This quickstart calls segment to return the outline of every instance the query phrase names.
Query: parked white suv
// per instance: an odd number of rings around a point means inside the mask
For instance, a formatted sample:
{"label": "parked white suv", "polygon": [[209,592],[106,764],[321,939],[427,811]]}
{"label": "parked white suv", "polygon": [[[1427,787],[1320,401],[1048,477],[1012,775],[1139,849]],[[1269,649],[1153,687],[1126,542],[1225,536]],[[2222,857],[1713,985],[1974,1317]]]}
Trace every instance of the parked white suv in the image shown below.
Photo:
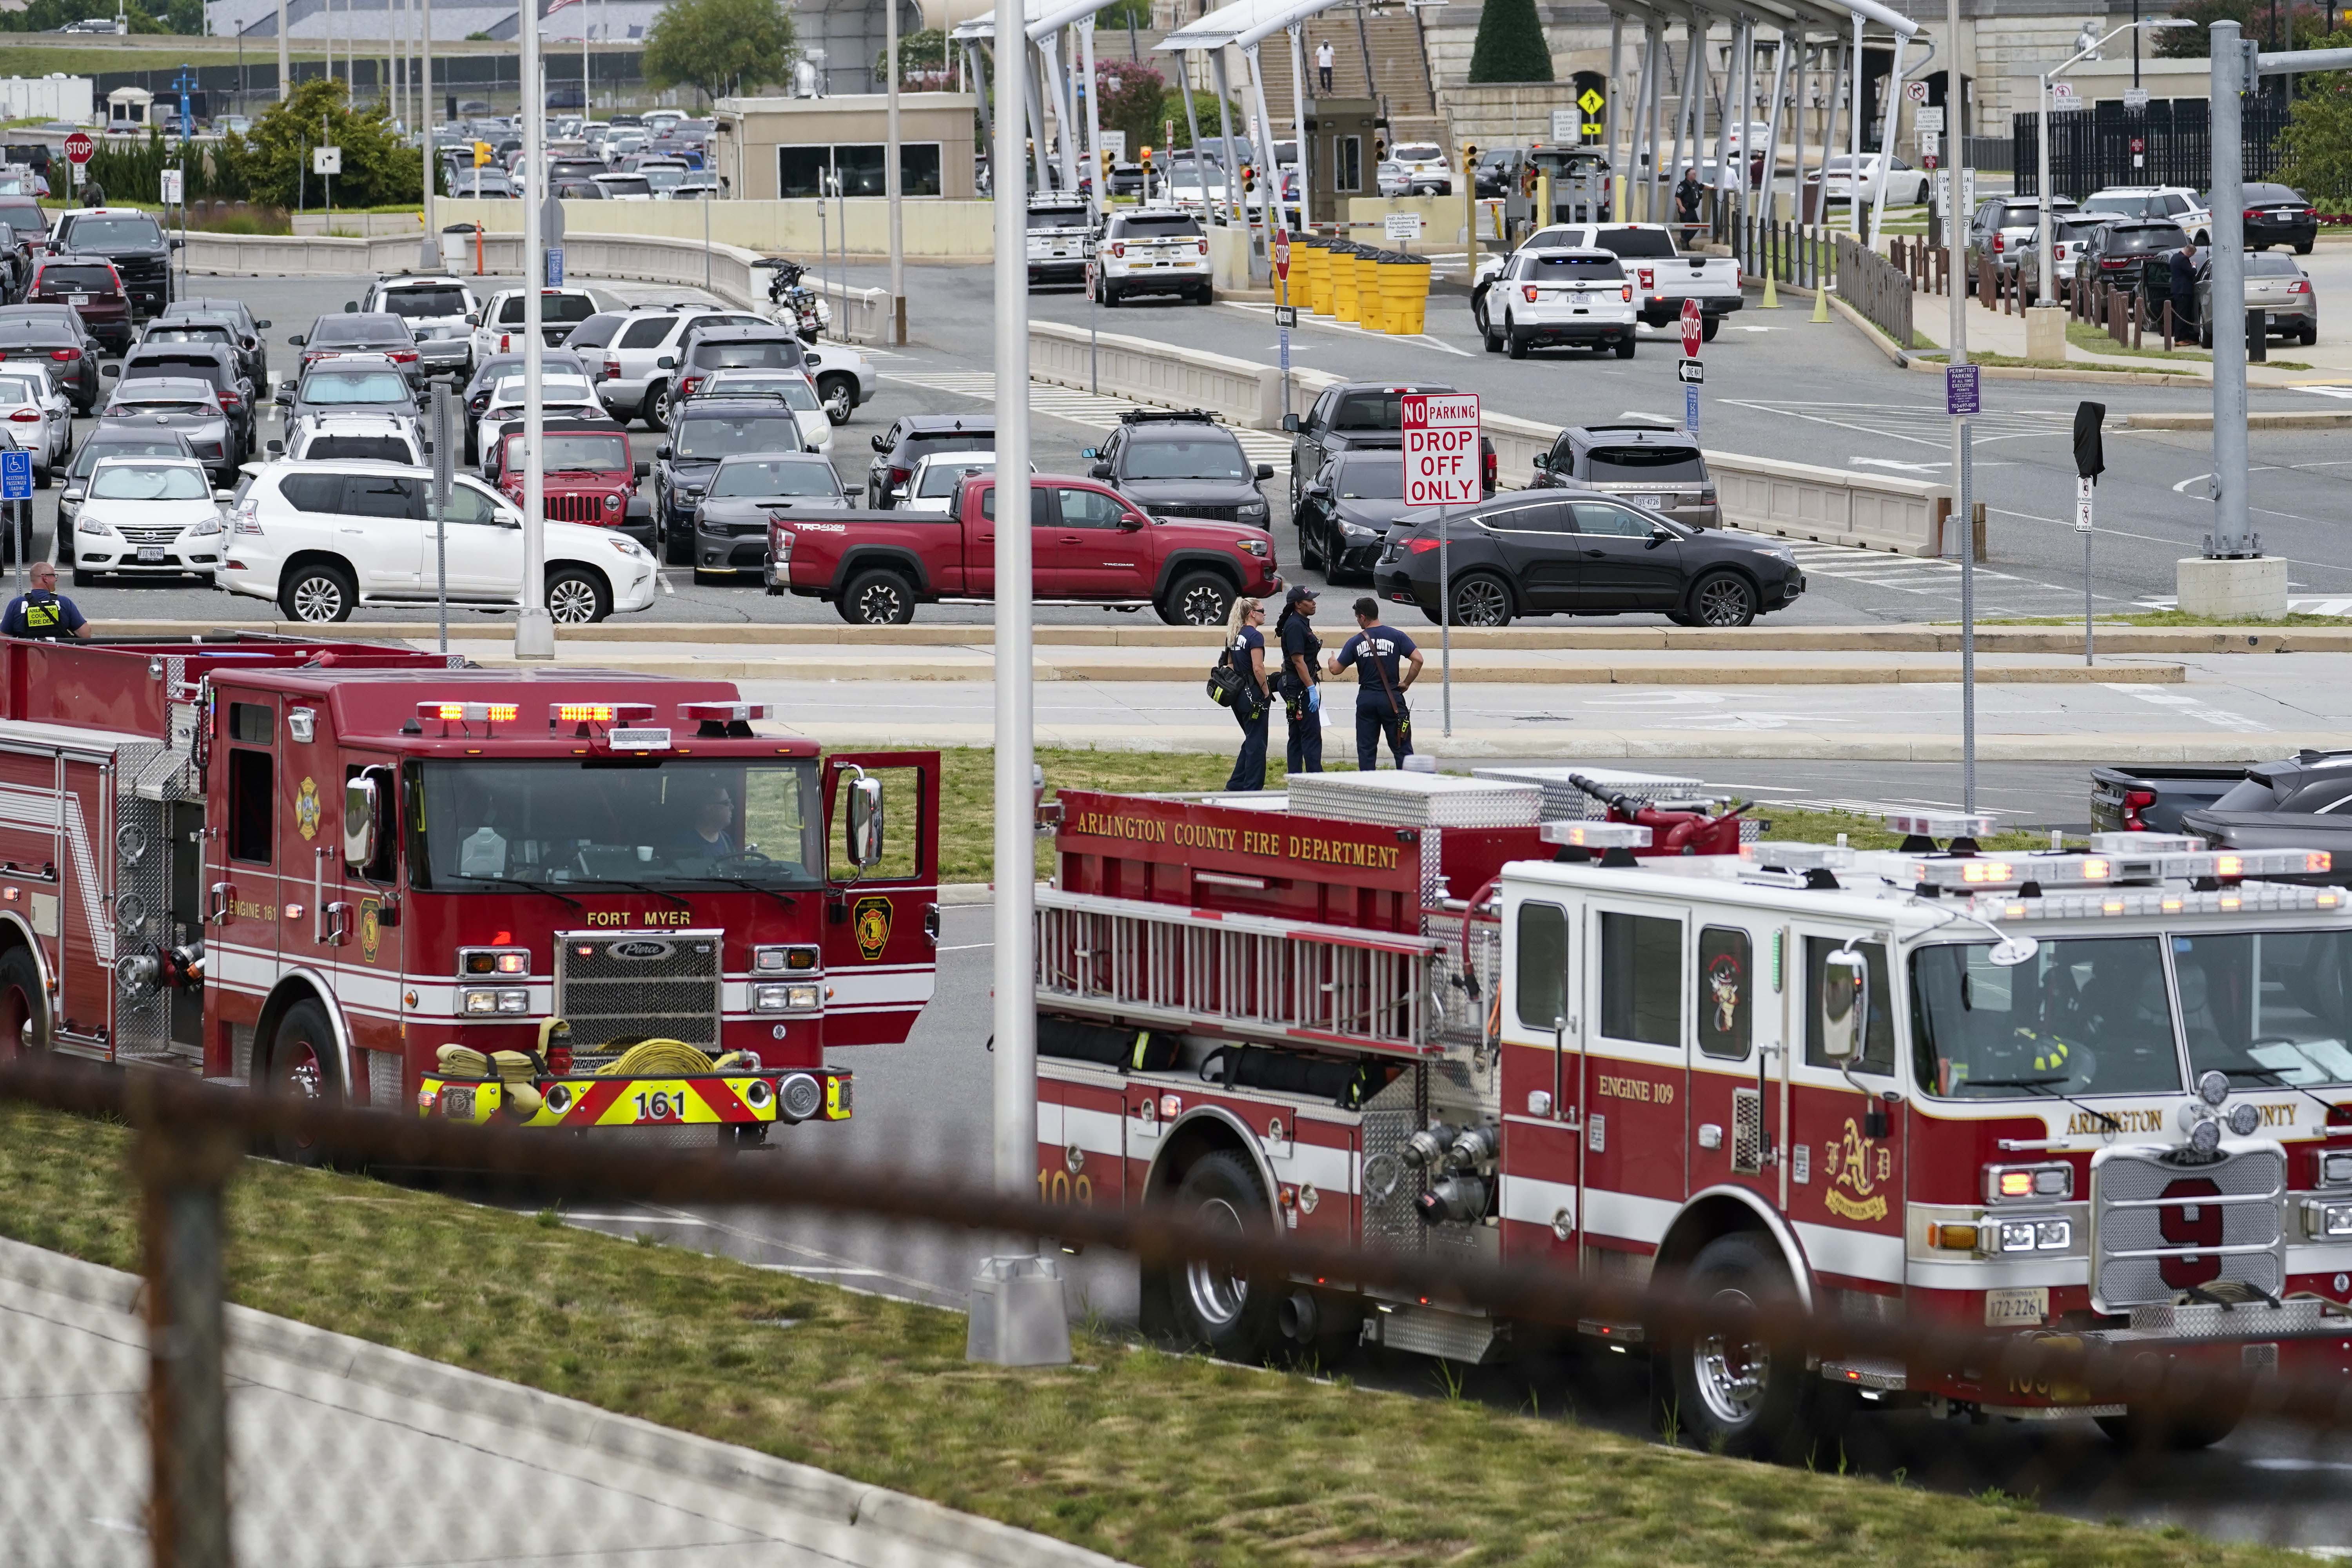
{"label": "parked white suv", "polygon": [[564,341],[588,368],[604,408],[623,424],[637,418],[655,430],[667,426],[670,387],[679,346],[687,333],[700,326],[772,326],[767,317],[719,306],[675,303],[640,306],[601,313],[586,321]]}
{"label": "parked white suv", "polygon": [[1025,221],[1025,250],[1027,282],[1034,287],[1042,283],[1082,284],[1092,247],[1092,208],[1085,198],[1057,195],[1033,195],[1027,204]]}
{"label": "parked white suv", "polygon": [[[433,603],[437,586],[436,549],[424,510],[432,472],[424,468],[377,462],[280,463],[255,469],[243,479],[230,507],[227,559],[217,579],[235,593],[276,601],[287,619],[316,624],[346,620],[359,603]],[[568,625],[601,621],[611,612],[646,610],[658,592],[654,557],[618,530],[551,521],[545,521],[544,602],[555,620]],[[519,509],[475,478],[460,473],[453,484],[446,529],[449,602],[476,607],[517,606],[522,595],[522,517]]]}
{"label": "parked white suv", "polygon": [[2202,195],[2190,187],[2145,186],[2108,186],[2094,192],[2081,203],[2080,212],[2084,217],[2168,220],[2180,226],[2199,247],[2210,246],[2210,211]]}
{"label": "parked white suv", "polygon": [[1140,294],[1175,292],[1203,305],[1213,302],[1213,271],[1207,238],[1194,215],[1173,207],[1148,207],[1112,215],[1106,225],[1097,252],[1101,302],[1107,308]]}
{"label": "parked white suv", "polygon": [[419,363],[425,374],[453,374],[462,381],[470,371],[474,348],[474,331],[479,319],[479,303],[467,284],[452,278],[426,275],[401,276],[380,280],[356,308],[362,312],[396,314],[406,322],[415,342]]}

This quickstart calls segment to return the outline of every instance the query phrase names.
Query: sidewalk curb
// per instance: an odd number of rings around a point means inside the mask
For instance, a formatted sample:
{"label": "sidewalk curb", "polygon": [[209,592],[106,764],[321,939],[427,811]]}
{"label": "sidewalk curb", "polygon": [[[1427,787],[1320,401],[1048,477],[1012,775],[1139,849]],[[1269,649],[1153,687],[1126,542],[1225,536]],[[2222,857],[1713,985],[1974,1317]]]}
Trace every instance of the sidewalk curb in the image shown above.
{"label": "sidewalk curb", "polygon": [[[2248,429],[2323,429],[2352,426],[2352,412],[2254,412],[2247,415],[2245,421]],[[2214,426],[2211,414],[2134,413],[2126,416],[2123,423],[2126,428],[2157,431],[2210,431]]]}
{"label": "sidewalk curb", "polygon": [[[990,1568],[1120,1568],[1118,1561],[1073,1545],[828,1472],[687,1433],[231,1303],[227,1308],[231,1375],[241,1359],[260,1355],[461,1413],[496,1420],[864,1531],[919,1556],[925,1551],[952,1552]],[[126,1313],[135,1313],[145,1282],[136,1276],[0,1237],[0,1280]]]}

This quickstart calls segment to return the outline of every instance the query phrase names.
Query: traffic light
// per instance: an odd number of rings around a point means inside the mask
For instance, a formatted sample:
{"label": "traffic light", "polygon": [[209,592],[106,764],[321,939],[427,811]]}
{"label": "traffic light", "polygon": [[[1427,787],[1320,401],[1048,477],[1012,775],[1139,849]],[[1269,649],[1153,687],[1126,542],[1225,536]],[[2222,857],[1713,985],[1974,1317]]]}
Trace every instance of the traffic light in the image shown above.
{"label": "traffic light", "polygon": [[1465,173],[1474,172],[1477,162],[1478,151],[1475,144],[1465,144],[1463,153],[1463,166]]}
{"label": "traffic light", "polygon": [[488,164],[493,160],[493,151],[488,142],[478,141],[473,145],[474,166],[478,168]]}
{"label": "traffic light", "polygon": [[1242,177],[1244,194],[1254,192],[1255,185],[1255,172],[1254,166],[1245,163],[1242,167]]}

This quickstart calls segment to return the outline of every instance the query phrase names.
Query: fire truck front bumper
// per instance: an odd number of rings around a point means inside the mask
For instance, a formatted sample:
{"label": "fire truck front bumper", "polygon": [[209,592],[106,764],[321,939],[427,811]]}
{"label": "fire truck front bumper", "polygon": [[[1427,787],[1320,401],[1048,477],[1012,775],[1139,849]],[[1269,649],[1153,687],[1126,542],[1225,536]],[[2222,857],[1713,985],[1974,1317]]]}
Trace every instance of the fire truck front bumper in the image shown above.
{"label": "fire truck front bumper", "polygon": [[813,1121],[841,1121],[852,1116],[852,1072],[826,1068],[656,1078],[581,1076],[537,1078],[530,1085],[537,1099],[503,1081],[426,1075],[416,1096],[420,1117],[572,1131],[655,1127],[753,1128]]}

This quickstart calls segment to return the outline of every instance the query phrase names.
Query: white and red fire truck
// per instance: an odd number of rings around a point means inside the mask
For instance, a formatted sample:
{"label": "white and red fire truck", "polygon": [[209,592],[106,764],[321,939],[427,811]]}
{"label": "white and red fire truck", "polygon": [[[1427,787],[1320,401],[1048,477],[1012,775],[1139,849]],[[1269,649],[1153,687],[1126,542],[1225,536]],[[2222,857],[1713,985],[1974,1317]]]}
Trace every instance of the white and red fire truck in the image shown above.
{"label": "white and red fire truck", "polygon": [[[1285,796],[1158,797],[1062,792],[1054,879],[1039,889],[1040,1195],[1086,1205],[1172,1203],[1201,1223],[1271,1227],[1369,1247],[1546,1263],[1635,1282],[1670,1274],[1704,1296],[1779,1300],[1874,1321],[1924,1320],[2246,1359],[2342,1352],[2352,1332],[2352,918],[2320,852],[2214,852],[2193,839],[2102,835],[2087,853],[1979,854],[1983,818],[1906,821],[1903,852],[1756,841],[1622,795],[1603,821],[1547,807],[1558,783],[1383,773],[1294,778]],[[1768,1451],[1864,1400],[1969,1415],[2095,1416],[2118,1437],[2135,1434],[2133,1413],[2060,1387],[1892,1364],[1793,1364],[1758,1343],[1656,1343],[1639,1322],[1591,1322],[1581,1332],[1647,1353],[1686,1431],[1736,1451]],[[1470,1363],[1496,1353],[1514,1326],[1455,1306],[1297,1280],[1274,1289],[1197,1264],[1143,1280],[1146,1321],[1241,1357],[1335,1332]],[[2168,1416],[2162,1435],[2179,1444],[2218,1440],[2236,1411]]]}
{"label": "white and red fire truck", "polygon": [[[670,1137],[759,1142],[774,1124],[848,1117],[851,1076],[825,1065],[825,1047],[902,1041],[931,993],[936,961],[937,752],[819,755],[808,742],[758,733],[733,685],[593,669],[488,670],[404,647],[224,634],[0,645],[0,1050],[44,1049],[463,1121],[505,1116],[550,1129],[665,1128]],[[500,1079],[464,1081],[440,1061],[446,1045],[533,1054],[530,1115]],[[678,1041],[729,1069],[702,1073],[677,1051],[657,1077],[603,1072],[645,1039]],[[894,840],[883,836],[885,784],[915,815]]]}

